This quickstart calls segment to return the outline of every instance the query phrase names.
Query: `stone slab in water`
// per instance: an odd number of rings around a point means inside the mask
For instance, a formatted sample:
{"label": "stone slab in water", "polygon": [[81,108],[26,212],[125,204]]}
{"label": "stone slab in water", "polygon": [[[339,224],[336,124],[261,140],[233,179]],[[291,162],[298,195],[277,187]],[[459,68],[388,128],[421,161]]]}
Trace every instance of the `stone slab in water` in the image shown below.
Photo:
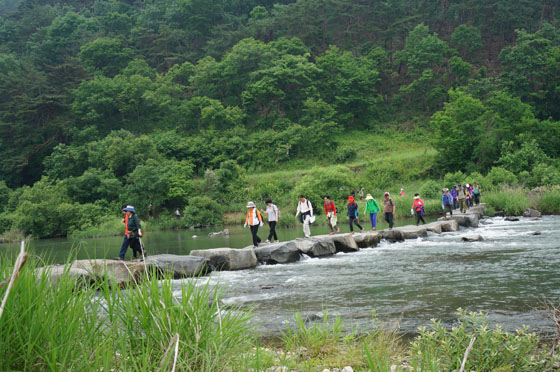
{"label": "stone slab in water", "polygon": [[321,235],[313,236],[314,239],[318,239],[330,241],[334,243],[336,249],[336,253],[341,252],[347,253],[350,252],[355,252],[359,250],[359,247],[354,238],[354,234],[350,233],[345,234],[325,235]]}
{"label": "stone slab in water", "polygon": [[442,232],[442,223],[441,221],[438,221],[430,223],[423,225],[423,226],[426,230],[437,234],[441,234]]}
{"label": "stone slab in water", "polygon": [[294,242],[300,252],[307,255],[311,257],[321,257],[332,256],[337,252],[335,244],[333,239],[318,239],[315,237],[310,238],[300,238],[295,240]]}
{"label": "stone slab in water", "polygon": [[189,277],[207,274],[212,271],[210,262],[206,257],[192,256],[186,256],[167,254],[159,254],[161,255],[147,256],[144,264],[149,270],[154,269],[163,274],[171,274],[175,278],[180,278]]}
{"label": "stone slab in water", "polygon": [[370,248],[375,246],[379,243],[381,239],[381,235],[379,232],[375,231],[370,231],[372,232],[367,232],[354,234],[354,236],[353,237],[359,248]]}
{"label": "stone slab in water", "polygon": [[403,239],[416,239],[420,237],[426,237],[427,235],[427,230],[423,225],[419,226],[408,225],[408,226],[399,227],[392,230],[396,231],[400,231],[402,235]]}
{"label": "stone slab in water", "polygon": [[458,231],[459,229],[459,225],[457,221],[455,220],[446,220],[448,219],[442,220],[440,219],[441,226],[442,232],[451,232]]}
{"label": "stone slab in water", "polygon": [[258,260],[252,247],[242,249],[222,248],[203,250],[197,250],[191,251],[190,255],[207,258],[212,266],[217,270],[226,271],[230,271],[248,269],[256,267]]}
{"label": "stone slab in water", "polygon": [[263,245],[254,250],[257,258],[260,263],[271,264],[283,264],[287,263],[296,262],[300,260],[301,254],[298,247],[294,241],[289,241],[285,242],[267,244]]}
{"label": "stone slab in water", "polygon": [[[438,221],[455,220],[458,224],[458,225],[466,227],[478,227],[479,222],[479,218],[477,214],[466,214],[461,213],[457,214],[454,214],[451,216],[439,218]],[[443,230],[443,225],[442,228]]]}
{"label": "stone slab in water", "polygon": [[385,229],[380,232],[382,240],[383,239],[385,239],[391,241],[403,241],[404,237],[401,231],[396,229]]}
{"label": "stone slab in water", "polygon": [[117,286],[122,288],[137,282],[142,278],[144,271],[144,267],[143,263],[139,263],[127,261],[102,259],[94,259],[90,260],[77,260],[72,265],[72,269],[80,269],[86,271],[95,280],[103,277],[107,278],[110,286]]}
{"label": "stone slab in water", "polygon": [[67,275],[69,277],[74,279],[78,283],[90,284],[94,282],[95,278],[91,276],[89,272],[85,270],[77,268],[70,267],[66,267],[66,265],[52,265],[44,267],[38,268],[36,272],[39,279],[42,275],[46,275],[49,281],[54,284],[58,283],[63,275]]}

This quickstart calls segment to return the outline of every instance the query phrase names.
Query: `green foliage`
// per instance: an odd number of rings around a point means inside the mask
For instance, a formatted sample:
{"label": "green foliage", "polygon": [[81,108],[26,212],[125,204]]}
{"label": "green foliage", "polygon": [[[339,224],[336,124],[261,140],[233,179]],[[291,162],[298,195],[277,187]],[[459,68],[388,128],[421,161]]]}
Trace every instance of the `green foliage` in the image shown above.
{"label": "green foliage", "polygon": [[447,173],[445,174],[443,182],[445,187],[449,188],[451,190],[452,186],[457,186],[458,184],[462,184],[466,183],[465,180],[466,176],[460,171],[456,171],[458,172],[453,172]]}
{"label": "green foliage", "polygon": [[440,182],[433,180],[429,180],[422,185],[418,192],[423,199],[436,199],[441,198],[441,191],[443,187],[442,188],[441,182]]}
{"label": "green foliage", "polygon": [[107,38],[99,38],[91,42],[83,45],[80,49],[79,57],[83,64],[90,72],[94,73],[98,71],[104,75],[109,77],[113,77],[126,67],[132,56],[132,50],[123,46],[122,40]]}
{"label": "green foliage", "polygon": [[518,182],[517,177],[511,172],[503,168],[499,167],[493,167],[487,175],[484,180],[486,188],[490,190],[496,190],[501,188],[504,186],[515,186]]}
{"label": "green foliage", "polygon": [[522,189],[510,189],[506,188],[500,191],[483,193],[483,200],[496,211],[503,211],[506,215],[513,216],[518,216],[522,215],[525,209],[529,207],[529,201],[526,192]]}
{"label": "green foliage", "polygon": [[513,142],[503,143],[501,156],[498,160],[498,164],[516,174],[518,174],[524,171],[530,171],[534,168],[536,164],[545,164],[550,162],[550,158],[541,150],[538,144],[535,140],[530,140],[532,141],[522,143],[521,148],[517,149]]}
{"label": "green foliage", "polygon": [[[513,333],[503,331],[499,325],[492,329],[483,313],[469,313],[459,308],[457,324],[450,330],[439,321],[433,320],[431,326],[419,328],[419,334],[411,346],[410,355],[413,368],[417,370],[421,366],[423,370],[431,366],[437,366],[436,370],[456,370],[460,368],[465,352],[471,339],[475,338],[474,346],[469,354],[466,365],[466,371],[475,368],[479,370],[509,370],[514,371],[543,370],[540,364],[537,334],[529,332],[526,327]],[[499,345],[499,351],[495,348]]]}
{"label": "green foliage", "polygon": [[466,24],[462,24],[455,28],[455,29],[451,35],[451,45],[457,49],[460,53],[463,58],[466,58],[468,55],[471,59],[475,56],[482,46],[482,40],[480,31],[478,28],[471,26],[467,26]]}
{"label": "green foliage", "polygon": [[183,213],[185,224],[189,226],[203,226],[220,224],[222,221],[223,208],[219,203],[206,196],[195,196],[189,200],[189,205],[185,208]]}
{"label": "green foliage", "polygon": [[560,189],[557,188],[544,193],[537,201],[535,207],[544,214],[560,214]]}
{"label": "green foliage", "polygon": [[[311,201],[316,214],[322,213],[324,201],[323,199],[325,195],[329,195],[331,199],[337,203],[341,203],[347,199],[351,192],[359,189],[359,185],[356,184],[356,177],[347,167],[341,166],[333,166],[325,169],[318,168],[311,170],[310,173],[302,177],[297,184],[295,189],[292,193],[293,199],[293,203],[297,205],[297,196],[301,194]],[[338,210],[344,210],[341,204]]]}

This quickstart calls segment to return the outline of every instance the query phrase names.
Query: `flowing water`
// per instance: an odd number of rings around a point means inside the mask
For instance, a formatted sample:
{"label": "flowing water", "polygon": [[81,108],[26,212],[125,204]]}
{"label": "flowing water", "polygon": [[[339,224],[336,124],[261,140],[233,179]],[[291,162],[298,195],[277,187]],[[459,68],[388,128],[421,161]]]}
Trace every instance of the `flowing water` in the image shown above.
{"label": "flowing water", "polygon": [[[512,330],[528,325],[535,331],[549,335],[553,330],[553,326],[542,306],[544,297],[559,303],[560,295],[560,216],[546,216],[537,221],[523,218],[518,222],[508,222],[501,218],[486,219],[487,224],[479,228],[438,235],[430,233],[428,237],[397,243],[383,242],[375,248],[363,249],[356,253],[338,254],[331,258],[311,259],[288,265],[260,266],[253,270],[213,273],[209,279],[211,284],[226,284],[228,294],[224,302],[231,305],[253,306],[262,331],[274,333],[283,327],[284,323],[291,320],[293,311],[298,311],[304,315],[320,315],[323,307],[327,307],[330,314],[339,315],[364,329],[371,325],[371,311],[375,310],[379,319],[391,323],[397,323],[405,333],[414,333],[419,326],[428,324],[431,318],[438,318],[450,325],[455,320],[457,308],[488,313],[490,322],[502,324],[505,329]],[[467,233],[481,234],[485,241],[470,243],[462,242],[460,237]],[[539,230],[542,235],[532,235]]]}
{"label": "flowing water", "polygon": [[[560,301],[560,216],[546,216],[539,220],[523,218],[518,222],[508,222],[501,218],[486,219],[479,229],[464,229],[454,233],[430,234],[425,238],[397,243],[382,242],[377,247],[320,259],[305,259],[294,264],[259,266],[255,269],[232,272],[217,272],[199,279],[200,284],[225,285],[227,294],[223,302],[228,305],[252,306],[263,334],[276,334],[291,318],[295,310],[305,315],[320,314],[325,306],[330,313],[343,316],[348,322],[366,328],[371,324],[371,311],[375,310],[380,320],[398,324],[403,331],[413,333],[418,326],[425,325],[434,317],[450,325],[456,319],[455,310],[460,307],[473,311],[488,312],[491,323],[501,323],[505,329],[513,330],[527,324],[535,331],[547,334],[553,333],[553,326],[542,306],[544,297],[557,303]],[[144,242],[150,254],[162,253],[187,254],[192,250],[219,247],[244,247],[252,243],[249,230],[230,226],[230,236],[207,237],[209,230],[189,230],[147,233]],[[117,256],[122,236],[74,241],[59,239],[32,241],[32,248],[35,253],[56,262],[64,262],[72,249],[79,258]],[[281,241],[303,236],[301,229],[278,229]],[[485,241],[470,243],[462,242],[460,237],[468,233],[480,234]],[[1,244],[0,250],[16,252],[17,245]],[[313,227],[313,234],[326,233],[327,227]],[[264,240],[268,232],[266,225],[259,233]],[[410,223],[410,220],[401,220],[400,224]],[[192,239],[193,234],[199,235],[200,239]],[[342,231],[349,231],[345,224]],[[178,280],[176,284],[178,288],[182,281]],[[532,235],[539,230],[541,235]]]}

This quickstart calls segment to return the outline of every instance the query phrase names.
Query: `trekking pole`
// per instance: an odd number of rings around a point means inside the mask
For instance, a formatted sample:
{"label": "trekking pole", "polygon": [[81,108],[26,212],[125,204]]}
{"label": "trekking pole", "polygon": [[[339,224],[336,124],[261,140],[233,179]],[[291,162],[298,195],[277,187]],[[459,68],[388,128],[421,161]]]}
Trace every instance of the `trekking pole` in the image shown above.
{"label": "trekking pole", "polygon": [[143,242],[140,236],[139,239],[141,248],[141,252],[143,261],[145,261],[145,251]]}

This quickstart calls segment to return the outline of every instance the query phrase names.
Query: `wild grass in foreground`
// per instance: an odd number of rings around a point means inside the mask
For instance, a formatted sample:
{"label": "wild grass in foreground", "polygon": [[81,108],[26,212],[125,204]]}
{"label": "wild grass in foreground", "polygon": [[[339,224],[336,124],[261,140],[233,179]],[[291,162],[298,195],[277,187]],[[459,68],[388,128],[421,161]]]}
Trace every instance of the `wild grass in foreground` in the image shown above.
{"label": "wild grass in foreground", "polygon": [[[458,310],[458,321],[450,328],[435,320],[420,329],[412,342],[402,339],[397,330],[384,328],[373,313],[372,326],[368,332],[359,332],[357,327],[347,328],[340,317],[330,315],[325,309],[320,320],[306,321],[296,312],[292,325],[288,326],[279,340],[261,345],[257,339],[251,311],[234,308],[222,309],[220,305],[221,291],[199,282],[195,279],[178,283],[168,279],[158,280],[153,276],[126,290],[109,287],[107,280],[103,280],[95,287],[77,284],[68,272],[53,284],[47,271],[40,272],[32,257],[22,271],[10,293],[0,323],[0,370],[15,371],[195,371],[263,371],[285,367],[292,371],[320,371],[351,366],[354,371],[396,372],[413,371],[444,371],[459,370],[464,363],[466,371],[552,371],[560,369],[559,358],[542,345],[537,335],[524,328],[513,333],[503,331],[499,326],[492,327],[484,314]],[[3,256],[0,262],[0,281],[10,277],[13,260]],[[6,287],[0,285],[0,299],[6,292]]]}

